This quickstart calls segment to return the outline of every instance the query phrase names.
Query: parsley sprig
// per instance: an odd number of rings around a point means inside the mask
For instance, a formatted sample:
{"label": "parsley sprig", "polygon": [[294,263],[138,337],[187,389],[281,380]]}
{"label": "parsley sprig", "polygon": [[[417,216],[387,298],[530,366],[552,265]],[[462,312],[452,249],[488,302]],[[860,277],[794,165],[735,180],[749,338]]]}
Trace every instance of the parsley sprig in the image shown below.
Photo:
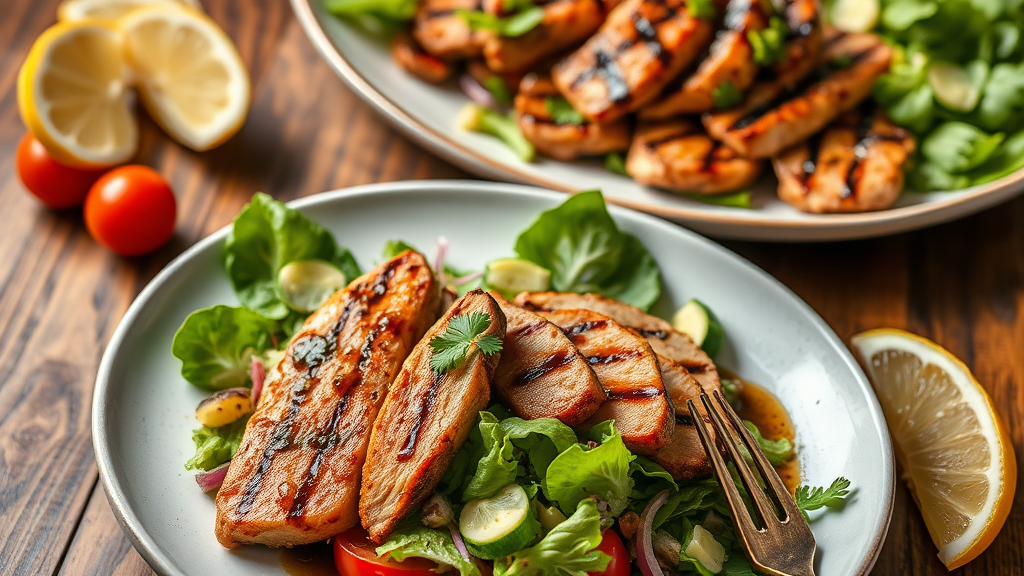
{"label": "parsley sprig", "polygon": [[823,507],[833,508],[841,505],[844,499],[849,493],[850,481],[844,477],[839,477],[827,488],[802,486],[798,487],[795,493],[795,502],[805,519],[809,519],[806,511],[819,509]]}
{"label": "parsley sprig", "polygon": [[493,335],[482,335],[491,324],[491,317],[485,312],[473,312],[456,316],[451,319],[444,333],[431,339],[430,345],[434,352],[430,361],[431,368],[438,373],[445,373],[457,367],[467,356],[471,347],[475,345],[480,352],[489,356],[497,353],[503,348],[501,339]]}

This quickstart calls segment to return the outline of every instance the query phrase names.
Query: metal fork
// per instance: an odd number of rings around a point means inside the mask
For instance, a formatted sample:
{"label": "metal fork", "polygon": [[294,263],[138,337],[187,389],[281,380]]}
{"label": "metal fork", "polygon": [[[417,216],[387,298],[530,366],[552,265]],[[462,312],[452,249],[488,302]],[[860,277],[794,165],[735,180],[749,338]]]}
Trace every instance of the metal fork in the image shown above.
{"label": "metal fork", "polygon": [[[812,534],[788,490],[747,429],[719,391],[713,391],[720,410],[707,394],[701,394],[700,400],[709,415],[718,439],[724,447],[751,499],[756,518],[752,517],[733,480],[725,460],[693,400],[688,400],[688,408],[713,467],[715,475],[723,489],[740,537],[758,571],[776,576],[814,576],[813,564],[816,545]],[[749,453],[765,485],[763,489],[742,454],[732,431],[738,435]],[[731,425],[725,423],[723,412]]]}

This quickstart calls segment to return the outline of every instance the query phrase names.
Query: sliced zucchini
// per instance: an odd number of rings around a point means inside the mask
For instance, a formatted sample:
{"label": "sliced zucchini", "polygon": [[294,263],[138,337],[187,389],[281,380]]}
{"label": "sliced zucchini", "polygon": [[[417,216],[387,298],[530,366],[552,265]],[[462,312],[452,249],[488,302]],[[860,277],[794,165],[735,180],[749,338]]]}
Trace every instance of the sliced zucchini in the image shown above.
{"label": "sliced zucchini", "polygon": [[687,555],[699,561],[703,567],[715,575],[721,572],[726,558],[726,553],[724,548],[714,537],[711,533],[698,524],[694,526],[693,534],[684,551]]}
{"label": "sliced zucchini", "polygon": [[336,291],[346,286],[347,280],[343,272],[331,264],[320,260],[307,260],[292,262],[283,267],[278,274],[278,282],[282,290],[285,303],[291,308],[301,313],[309,313],[317,309]]}
{"label": "sliced zucchini", "polygon": [[721,349],[724,339],[724,332],[718,319],[709,308],[696,299],[692,299],[675,313],[672,320],[672,325],[676,330],[689,336],[710,356],[714,357]]}
{"label": "sliced zucchini", "polygon": [[504,557],[529,546],[540,533],[540,524],[532,512],[529,500],[523,488],[516,484],[510,484],[500,490],[490,498],[472,500],[464,506],[459,519],[459,528],[469,550],[473,555],[483,559],[495,559]]}
{"label": "sliced zucchini", "polygon": [[504,296],[511,300],[521,292],[542,292],[549,289],[551,275],[550,271],[530,261],[516,258],[506,258],[490,262],[485,268],[484,281],[487,286],[498,291]]}

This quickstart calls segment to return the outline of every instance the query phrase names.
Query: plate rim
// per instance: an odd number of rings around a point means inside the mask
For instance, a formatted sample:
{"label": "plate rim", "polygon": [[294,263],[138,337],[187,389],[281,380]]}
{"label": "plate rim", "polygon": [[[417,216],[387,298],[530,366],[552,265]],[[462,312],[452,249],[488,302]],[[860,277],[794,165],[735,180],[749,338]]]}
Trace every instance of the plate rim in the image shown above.
{"label": "plate rim", "polygon": [[[813,219],[788,221],[739,217],[728,213],[695,208],[662,206],[609,197],[608,202],[664,218],[697,226],[706,225],[725,228],[707,229],[708,233],[727,238],[787,241],[843,240],[874,237],[918,229],[965,217],[1008,200],[1024,192],[1024,168],[998,179],[978,186],[972,191],[960,193],[951,200],[929,202],[878,211],[850,213],[815,214]],[[289,0],[295,15],[310,42],[347,86],[404,135],[432,153],[471,173],[497,181],[510,182],[572,193],[582,191],[557,180],[527,173],[512,165],[491,159],[420,122],[395,101],[384,94],[354,68],[332,42],[314,12],[310,0]],[[792,232],[790,236],[769,238],[764,234]],[[850,232],[863,227],[863,232]]]}
{"label": "plate rim", "polygon": [[[104,351],[97,373],[92,399],[90,428],[94,453],[101,485],[117,521],[137,551],[158,574],[169,576],[187,576],[166,554],[146,531],[130,506],[115,469],[107,431],[107,400],[113,366],[129,330],[154,296],[175,275],[201,253],[224,239],[231,228],[228,224],[189,247],[170,262],[153,277],[133,301],[119,322]],[[855,574],[862,576],[868,574],[877,560],[889,529],[895,502],[895,462],[891,440],[879,403],[862,369],[850,350],[823,318],[808,304],[780,281],[742,256],[692,231],[659,219],[651,215],[621,206],[610,206],[612,214],[629,214],[669,234],[681,234],[760,276],[784,298],[803,312],[814,326],[824,334],[826,342],[849,368],[865,399],[875,429],[880,433],[883,457],[881,469],[884,503],[881,521],[877,528],[868,553]],[[525,185],[465,180],[410,180],[355,186],[328,191],[290,201],[287,206],[298,209],[353,198],[406,193],[428,193],[436,191],[479,192],[480,187],[490,192],[550,198],[558,192]]]}

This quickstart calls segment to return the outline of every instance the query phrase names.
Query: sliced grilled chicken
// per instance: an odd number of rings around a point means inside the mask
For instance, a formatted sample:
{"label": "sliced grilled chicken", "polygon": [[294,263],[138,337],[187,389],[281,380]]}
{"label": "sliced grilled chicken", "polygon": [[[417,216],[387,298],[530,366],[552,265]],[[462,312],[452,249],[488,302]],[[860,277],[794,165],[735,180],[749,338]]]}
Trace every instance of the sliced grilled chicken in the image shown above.
{"label": "sliced grilled chicken", "polygon": [[649,343],[639,334],[622,326],[609,317],[589,310],[577,309],[566,309],[539,313],[562,330],[588,362],[607,394],[607,400],[586,423],[592,425],[612,419],[626,446],[637,453],[652,454],[669,442],[674,424],[674,413],[663,384],[656,357]]}
{"label": "sliced grilled chicken", "polygon": [[547,319],[510,303],[499,294],[491,292],[507,319],[506,338],[494,382],[494,389],[500,398],[517,414],[526,419],[555,418],[572,427],[578,426],[594,414],[608,397],[586,359],[564,333]]}
{"label": "sliced grilled chicken", "polygon": [[523,135],[544,155],[561,160],[570,160],[583,156],[601,155],[609,152],[626,150],[630,144],[630,124],[628,119],[622,118],[605,124],[586,122],[578,125],[571,123],[558,123],[550,112],[551,101],[563,100],[549,78],[530,73],[522,81],[515,102],[517,121]]}
{"label": "sliced grilled chicken", "polygon": [[517,305],[535,311],[545,311],[580,308],[597,312],[610,317],[620,324],[635,330],[647,338],[654,351],[685,367],[702,386],[711,389],[721,386],[717,369],[709,356],[686,335],[675,331],[667,321],[648,314],[633,306],[608,298],[593,294],[559,293],[555,292],[531,293],[523,292],[514,299]]}
{"label": "sliced grilled chicken", "polygon": [[421,255],[408,250],[353,281],[312,314],[293,338],[280,362],[267,376],[259,403],[250,421],[216,498],[216,535],[221,544],[230,548],[243,544],[257,543],[272,546],[290,546],[318,542],[358,524],[359,479],[371,427],[387,390],[406,356],[436,317],[439,292],[431,270]]}
{"label": "sliced grilled chicken", "polygon": [[514,95],[517,91],[520,84],[524,76],[522,73],[497,73],[491,70],[483,59],[469,60],[466,65],[466,72],[480,84],[486,88],[493,78],[498,78],[509,95]]}
{"label": "sliced grilled chicken", "polygon": [[715,90],[729,90],[726,84],[739,93],[745,92],[753,82],[759,68],[753,58],[753,53],[748,37],[748,33],[764,29],[768,24],[769,18],[764,9],[765,5],[762,0],[731,0],[728,4],[724,20],[724,29],[719,31],[706,56],[692,74],[682,76],[665,90],[660,97],[637,112],[640,119],[663,119],[682,114],[699,114],[716,108]]}
{"label": "sliced grilled chicken", "polygon": [[869,95],[876,79],[888,70],[892,49],[874,34],[846,34],[825,46],[825,60],[824,77],[803,89],[784,93],[777,99],[772,99],[748,110],[736,119],[736,113],[706,115],[704,122],[709,134],[745,156],[756,158],[770,157],[818,131],[842,113],[854,107]]}
{"label": "sliced grilled chicken", "polygon": [[404,70],[425,81],[432,83],[438,83],[442,82],[451,76],[452,68],[450,64],[424,51],[410,35],[403,33],[397,33],[392,43],[392,55],[395,60]]}
{"label": "sliced grilled chicken", "polygon": [[[529,70],[549,56],[577,45],[596,32],[619,0],[560,0],[536,3],[544,8],[544,20],[529,32],[517,37],[505,37],[490,32],[483,44],[483,52],[489,68],[497,72],[520,72]],[[505,14],[502,8],[505,0],[484,0],[485,11],[501,16]]]}
{"label": "sliced grilled chicken", "polygon": [[446,60],[473,58],[481,55],[484,36],[480,32],[471,30],[467,23],[455,11],[459,9],[472,10],[481,10],[481,0],[420,0],[413,26],[413,36],[427,53]]}
{"label": "sliced grilled chicken", "polygon": [[780,198],[807,212],[856,212],[885,209],[895,202],[903,187],[905,165],[915,148],[914,138],[909,132],[894,125],[881,110],[873,112],[854,110],[845,114],[820,133],[785,151],[772,161],[779,180],[778,194]]}
{"label": "sliced grilled chicken", "polygon": [[657,96],[671,80],[691,63],[712,42],[713,22],[691,16],[684,0],[626,0],[611,12],[599,31],[580,48],[558,63],[553,70],[553,80],[558,89],[578,111],[594,122],[610,122],[642,106]]}
{"label": "sliced grilled chicken", "polygon": [[480,290],[474,290],[461,297],[426,334],[409,356],[389,389],[378,418],[373,425],[362,478],[359,515],[372,540],[380,543],[407,514],[433,493],[455,454],[469,436],[479,411],[488,405],[492,379],[501,354],[485,355],[474,348],[459,366],[445,373],[434,372],[429,364],[432,354],[431,339],[444,333],[453,317],[478,312],[489,314],[492,322],[482,334],[505,338],[506,318],[492,297]]}
{"label": "sliced grilled chicken", "polygon": [[670,443],[653,454],[653,459],[662,466],[677,480],[686,480],[710,476],[711,468],[707,456],[689,412],[687,401],[692,399],[702,415],[709,423],[709,430],[713,431],[708,416],[699,399],[700,394],[705,392],[710,395],[716,390],[720,390],[719,386],[704,387],[694,379],[687,370],[675,362],[659,354],[658,359],[664,384],[675,409],[675,423]]}
{"label": "sliced grilled chicken", "polygon": [[710,138],[699,123],[690,119],[679,118],[668,120],[643,122],[639,125],[626,160],[626,171],[639,183],[681,192],[695,192],[703,194],[713,194],[734,191],[747,187],[756,179],[762,168],[763,162],[740,157],[735,151]]}

